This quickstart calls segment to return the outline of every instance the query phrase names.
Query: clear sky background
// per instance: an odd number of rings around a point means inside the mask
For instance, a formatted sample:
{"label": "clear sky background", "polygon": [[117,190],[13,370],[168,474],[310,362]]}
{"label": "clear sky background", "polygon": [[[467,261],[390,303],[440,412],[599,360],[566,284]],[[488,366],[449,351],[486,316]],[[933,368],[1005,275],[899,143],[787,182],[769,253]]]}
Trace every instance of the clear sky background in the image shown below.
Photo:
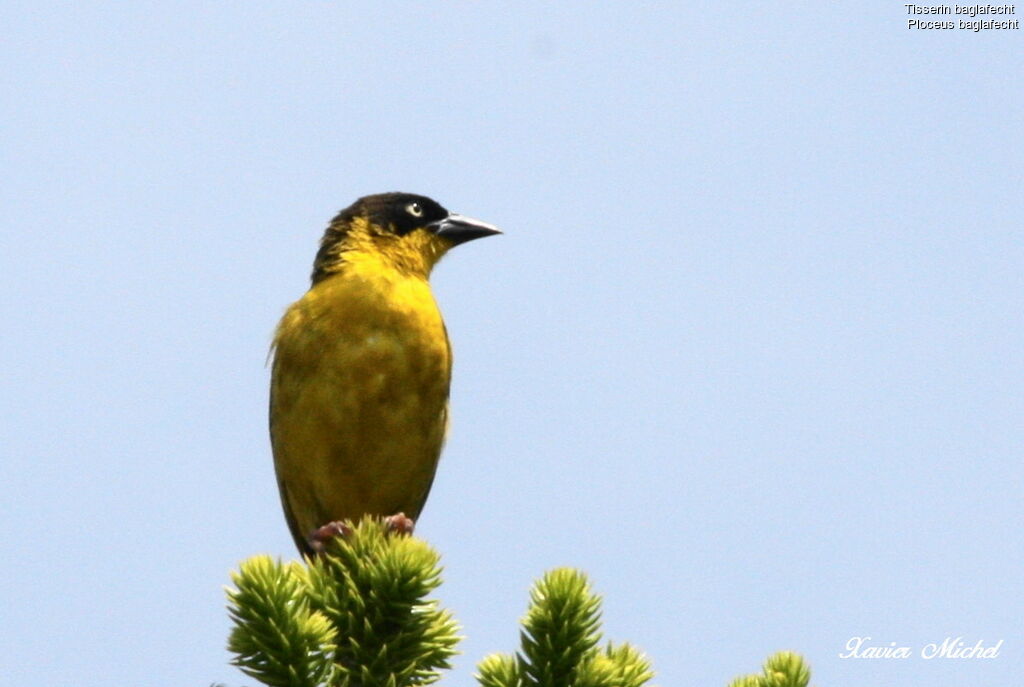
{"label": "clear sky background", "polygon": [[[514,650],[530,582],[552,566],[580,566],[604,596],[606,636],[636,643],[654,659],[658,685],[722,685],[782,648],[804,653],[819,687],[1011,685],[1024,673],[1021,506],[1024,429],[1024,183],[1024,32],[910,31],[902,3],[291,2],[6,3],[0,9],[2,168],[0,471],[0,685],[253,685],[228,663],[223,588],[237,562],[255,553],[295,556],[278,501],[266,431],[268,340],[284,308],[304,292],[317,241],[329,217],[360,195],[394,189],[429,194],[451,209],[499,224],[507,235],[458,247],[433,274],[456,354],[450,439],[418,533],[443,552],[447,578],[440,594],[468,635],[448,685],[469,687],[476,662],[489,652]],[[854,635],[914,649],[950,636],[1004,645],[997,660],[855,660],[838,658]]]}

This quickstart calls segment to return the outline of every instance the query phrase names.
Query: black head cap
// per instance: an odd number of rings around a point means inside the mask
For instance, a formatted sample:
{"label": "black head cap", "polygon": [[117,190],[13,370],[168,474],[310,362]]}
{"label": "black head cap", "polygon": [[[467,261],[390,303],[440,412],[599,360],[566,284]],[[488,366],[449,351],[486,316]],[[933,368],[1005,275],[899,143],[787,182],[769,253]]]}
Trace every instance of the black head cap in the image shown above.
{"label": "black head cap", "polygon": [[437,202],[427,197],[408,193],[392,192],[362,197],[332,220],[332,224],[341,221],[345,222],[357,216],[362,216],[378,227],[401,236],[430,223],[446,218],[450,213]]}

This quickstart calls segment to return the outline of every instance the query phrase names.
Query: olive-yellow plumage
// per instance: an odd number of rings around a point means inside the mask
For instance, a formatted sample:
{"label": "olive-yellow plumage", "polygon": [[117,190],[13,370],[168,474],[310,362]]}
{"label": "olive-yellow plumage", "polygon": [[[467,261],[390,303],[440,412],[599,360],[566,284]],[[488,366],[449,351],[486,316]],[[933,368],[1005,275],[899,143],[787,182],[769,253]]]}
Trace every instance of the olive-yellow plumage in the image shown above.
{"label": "olive-yellow plumage", "polygon": [[427,197],[393,192],[362,198],[335,217],[321,241],[310,290],[285,313],[274,337],[270,411],[271,440],[282,502],[291,532],[301,552],[311,552],[309,535],[325,523],[367,515],[385,516],[401,512],[416,519],[429,493],[445,436],[452,357],[444,323],[427,281],[433,267],[449,248],[462,242],[499,232],[491,225],[450,213]]}

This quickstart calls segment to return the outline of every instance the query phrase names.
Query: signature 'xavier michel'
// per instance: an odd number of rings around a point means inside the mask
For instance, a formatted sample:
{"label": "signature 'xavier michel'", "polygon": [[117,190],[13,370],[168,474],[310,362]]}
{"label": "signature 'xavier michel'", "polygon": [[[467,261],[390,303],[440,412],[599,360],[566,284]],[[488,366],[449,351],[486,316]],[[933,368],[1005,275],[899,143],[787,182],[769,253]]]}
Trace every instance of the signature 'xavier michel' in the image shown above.
{"label": "signature 'xavier michel'", "polygon": [[[434,265],[452,246],[501,232],[492,225],[452,213],[427,197],[402,192],[362,197],[334,218],[323,236],[314,264],[311,289],[287,310],[274,337],[270,409],[270,433],[280,493],[288,525],[300,551],[309,554],[320,549],[324,540],[342,529],[338,522],[364,515],[418,517],[430,490],[446,431],[452,356],[446,330],[427,280]],[[398,517],[396,527],[411,528],[411,520]]]}

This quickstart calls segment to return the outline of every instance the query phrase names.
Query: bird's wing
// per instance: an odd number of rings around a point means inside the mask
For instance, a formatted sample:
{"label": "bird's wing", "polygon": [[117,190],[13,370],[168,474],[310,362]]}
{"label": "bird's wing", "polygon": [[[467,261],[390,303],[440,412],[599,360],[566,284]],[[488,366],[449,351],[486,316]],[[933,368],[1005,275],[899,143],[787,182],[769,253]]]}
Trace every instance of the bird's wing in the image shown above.
{"label": "bird's wing", "polygon": [[[310,533],[300,531],[289,496],[286,482],[282,475],[282,471],[278,468],[275,456],[275,472],[281,501],[287,524],[297,548],[305,555],[310,556],[314,553],[307,538]],[[272,450],[276,452],[274,412],[277,390],[277,385],[273,381],[277,376],[277,368],[276,341],[271,350],[271,355],[274,359],[272,370],[272,381],[270,388],[268,411],[268,421]]]}

